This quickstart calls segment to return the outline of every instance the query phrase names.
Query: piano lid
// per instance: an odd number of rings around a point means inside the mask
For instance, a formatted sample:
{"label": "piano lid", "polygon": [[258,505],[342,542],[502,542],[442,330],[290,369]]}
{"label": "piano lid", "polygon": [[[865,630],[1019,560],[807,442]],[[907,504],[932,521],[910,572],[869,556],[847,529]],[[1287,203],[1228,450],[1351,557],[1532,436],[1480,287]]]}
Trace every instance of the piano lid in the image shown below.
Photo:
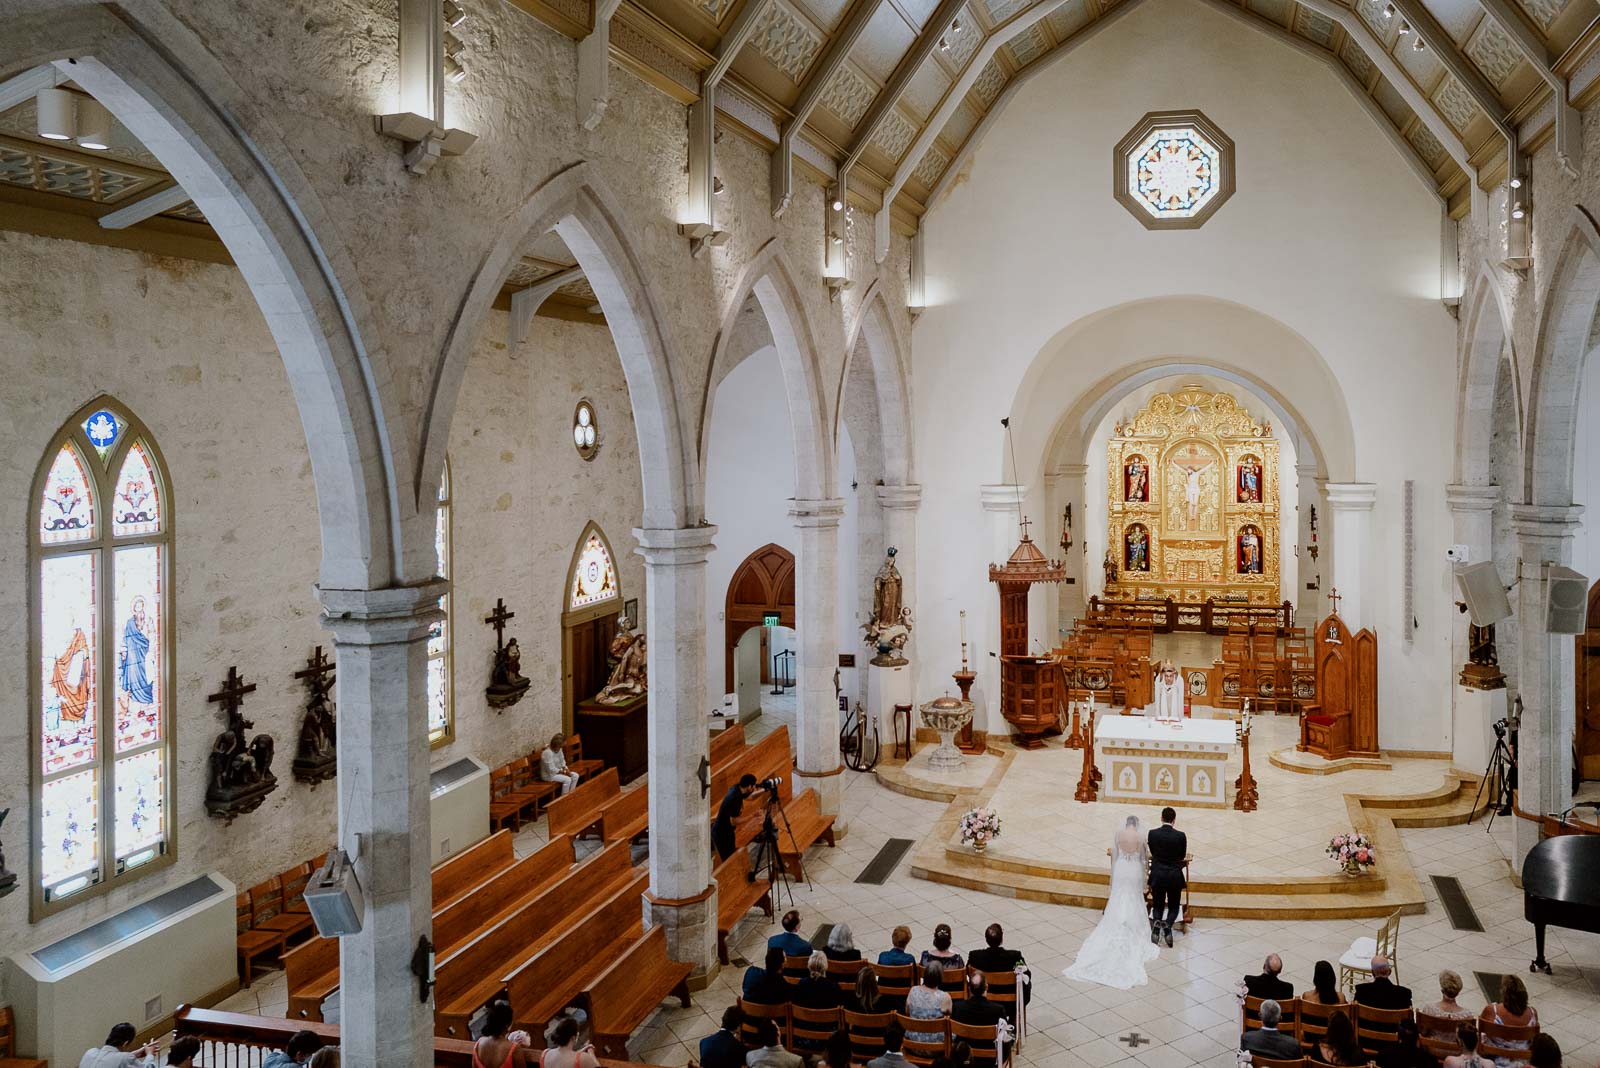
{"label": "piano lid", "polygon": [[1600,909],[1600,835],[1564,835],[1543,840],[1533,847],[1526,858],[1522,871],[1523,888],[1526,896],[1570,903]]}

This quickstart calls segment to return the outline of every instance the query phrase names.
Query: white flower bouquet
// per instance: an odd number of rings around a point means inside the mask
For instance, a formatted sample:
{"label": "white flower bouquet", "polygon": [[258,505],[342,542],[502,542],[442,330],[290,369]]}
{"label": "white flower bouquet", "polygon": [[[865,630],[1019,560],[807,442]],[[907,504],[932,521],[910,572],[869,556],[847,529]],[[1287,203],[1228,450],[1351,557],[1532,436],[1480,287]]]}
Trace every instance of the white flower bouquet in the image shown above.
{"label": "white flower bouquet", "polygon": [[1001,830],[1001,822],[998,814],[991,810],[980,807],[969,810],[961,817],[960,824],[961,843],[969,845],[981,852],[990,841],[1000,836]]}

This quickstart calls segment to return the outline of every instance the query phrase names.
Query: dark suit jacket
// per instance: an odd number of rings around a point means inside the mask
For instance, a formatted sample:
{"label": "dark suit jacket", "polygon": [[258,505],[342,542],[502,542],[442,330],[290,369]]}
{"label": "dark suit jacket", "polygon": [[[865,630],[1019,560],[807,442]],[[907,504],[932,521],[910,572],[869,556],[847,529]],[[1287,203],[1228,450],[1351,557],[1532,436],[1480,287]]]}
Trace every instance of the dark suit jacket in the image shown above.
{"label": "dark suit jacket", "polygon": [[1149,881],[1152,889],[1161,887],[1182,889],[1187,884],[1184,875],[1184,859],[1187,854],[1187,841],[1184,833],[1171,826],[1164,824],[1148,832],[1147,842],[1150,855],[1150,868]]}
{"label": "dark suit jacket", "polygon": [[862,953],[857,949],[847,950],[840,950],[824,947],[823,952],[830,961],[847,962],[861,961]]}
{"label": "dark suit jacket", "polygon": [[[966,961],[968,966],[984,972],[1012,972],[1019,963],[1023,963],[1021,952],[1001,947],[986,947],[967,954]],[[1023,988],[1023,1004],[1031,1004],[1031,984]]]}
{"label": "dark suit jacket", "polygon": [[817,979],[808,977],[792,988],[794,992],[790,1003],[813,1009],[826,1009],[839,1007],[843,1002],[843,995],[838,982],[831,977]]}
{"label": "dark suit jacket", "polygon": [[700,1065],[704,1068],[740,1068],[745,1064],[746,1050],[738,1037],[724,1030],[719,1030],[703,1039],[700,1044]]}
{"label": "dark suit jacket", "polygon": [[1259,975],[1246,976],[1244,980],[1247,994],[1252,997],[1277,1000],[1281,1002],[1295,997],[1293,985],[1275,976],[1264,973]]}
{"label": "dark suit jacket", "polygon": [[790,984],[780,975],[767,975],[763,969],[763,974],[744,995],[744,1000],[763,1005],[783,1005],[791,1003],[796,987]]}
{"label": "dark suit jacket", "polygon": [[1255,1029],[1244,1033],[1241,1042],[1241,1048],[1249,1052],[1256,1053],[1268,1058],[1280,1060],[1299,1060],[1304,1054],[1297,1039],[1292,1035],[1276,1030]]}
{"label": "dark suit jacket", "polygon": [[965,1024],[978,1026],[993,1027],[999,1020],[1007,1018],[1004,1009],[999,1003],[991,1001],[986,997],[969,998],[953,1003],[951,1016],[955,1021]]}
{"label": "dark suit jacket", "polygon": [[1412,996],[1409,988],[1397,985],[1385,977],[1359,984],[1355,988],[1354,1002],[1380,1009],[1401,1009],[1412,1006]]}

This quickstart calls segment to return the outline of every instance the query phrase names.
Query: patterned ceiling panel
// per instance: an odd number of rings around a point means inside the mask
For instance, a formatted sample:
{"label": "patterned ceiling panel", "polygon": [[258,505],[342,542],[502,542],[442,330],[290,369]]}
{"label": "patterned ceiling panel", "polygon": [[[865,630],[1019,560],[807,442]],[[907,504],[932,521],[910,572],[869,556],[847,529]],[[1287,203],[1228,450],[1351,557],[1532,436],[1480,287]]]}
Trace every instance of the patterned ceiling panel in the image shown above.
{"label": "patterned ceiling panel", "polygon": [[1380,80],[1372,92],[1373,98],[1398,129],[1402,128],[1412,114],[1408,106],[1395,88],[1386,81]]}
{"label": "patterned ceiling panel", "polygon": [[979,115],[970,102],[964,101],[954,112],[940,134],[946,142],[953,146],[959,146],[965,142],[979,121]]}
{"label": "patterned ceiling panel", "polygon": [[1088,25],[1089,17],[1083,0],[1072,0],[1047,16],[1046,22],[1052,32],[1058,40],[1065,41]]}
{"label": "patterned ceiling panel", "polygon": [[1442,164],[1447,154],[1443,146],[1428,128],[1419,121],[1412,131],[1408,139],[1429,167],[1436,169]]}
{"label": "patterned ceiling panel", "polygon": [[995,59],[991,59],[980,72],[971,89],[970,96],[980,102],[984,108],[990,107],[1003,89],[1005,84],[1005,76]]}
{"label": "patterned ceiling panel", "polygon": [[912,174],[914,178],[930,189],[942,175],[949,164],[949,157],[935,144],[930,147]]}
{"label": "patterned ceiling panel", "polygon": [[783,0],[771,0],[758,17],[750,42],[759,52],[796,84],[800,82],[819,51],[823,36],[808,20]]}
{"label": "patterned ceiling panel", "polygon": [[1281,25],[1287,25],[1290,5],[1289,0],[1249,0],[1249,7],[1255,12]]}
{"label": "patterned ceiling panel", "polygon": [[1019,67],[1024,66],[1043,55],[1049,48],[1048,40],[1038,24],[1033,24],[1011,39],[1007,47]]}
{"label": "patterned ceiling panel", "polygon": [[858,124],[877,95],[878,87],[848,64],[842,64],[835,75],[824,88],[820,103],[852,128]]}
{"label": "patterned ceiling panel", "polygon": [[732,0],[699,0],[696,7],[711,18],[715,22],[720,23],[723,18],[733,6]]}
{"label": "patterned ceiling panel", "polygon": [[1369,84],[1375,68],[1372,62],[1356,43],[1353,39],[1346,41],[1340,52],[1341,58],[1356,80],[1364,86]]}
{"label": "patterned ceiling panel", "polygon": [[1453,76],[1447,76],[1432,97],[1444,116],[1458,132],[1464,132],[1478,111],[1476,105],[1467,91]]}
{"label": "patterned ceiling panel", "polygon": [[909,147],[917,132],[917,128],[896,109],[890,109],[874,138],[872,143],[882,150],[889,159],[898,162]]}
{"label": "patterned ceiling panel", "polygon": [[56,152],[19,139],[0,137],[0,183],[63,195],[104,204],[114,204],[169,180],[166,175],[114,166],[98,157],[88,159],[64,152]]}
{"label": "patterned ceiling panel", "polygon": [[1495,88],[1500,90],[1522,59],[1513,42],[1492,18],[1485,16],[1465,48],[1465,53]]}
{"label": "patterned ceiling panel", "polygon": [[1380,40],[1386,43],[1394,41],[1398,28],[1398,19],[1386,18],[1383,13],[1386,5],[1385,0],[1355,0],[1355,7],[1360,17]]}
{"label": "patterned ceiling panel", "polygon": [[206,223],[207,221],[204,215],[192,201],[161,214],[166,216],[194,222]]}
{"label": "patterned ceiling panel", "polygon": [[525,287],[552,273],[556,269],[538,262],[525,259],[518,261],[511,269],[504,284],[519,287]]}
{"label": "patterned ceiling panel", "polygon": [[[884,2],[877,10],[868,23],[849,57],[869,74],[881,82],[887,82],[899,61],[911,47],[917,34],[892,5]],[[976,30],[971,28],[959,36],[976,36]]]}
{"label": "patterned ceiling panel", "polygon": [[959,17],[964,27],[970,28],[965,32],[953,35],[946,34],[945,39],[949,47],[936,53],[941,56],[951,69],[958,71],[964,67],[978,49],[981,43],[980,35],[976,30],[976,22],[970,5],[963,8]]}
{"label": "patterned ceiling panel", "polygon": [[1005,21],[1030,4],[1033,0],[985,0],[985,6],[992,23],[997,25]]}
{"label": "patterned ceiling panel", "polygon": [[1520,7],[1539,25],[1541,29],[1548,30],[1555,20],[1566,7],[1570,0],[1517,0]]}
{"label": "patterned ceiling panel", "polygon": [[1419,51],[1414,48],[1411,42],[1417,39],[1412,34],[1399,39],[1394,46],[1393,53],[1397,61],[1410,77],[1413,83],[1424,88],[1434,84],[1442,68],[1433,50],[1427,49]]}
{"label": "patterned ceiling panel", "polygon": [[1308,8],[1300,7],[1295,22],[1295,32],[1324,47],[1329,46],[1334,28],[1334,22],[1325,16]]}
{"label": "patterned ceiling panel", "polygon": [[951,79],[942,66],[937,63],[925,62],[908,83],[904,100],[916,113],[925,117],[934,111],[950,86]]}

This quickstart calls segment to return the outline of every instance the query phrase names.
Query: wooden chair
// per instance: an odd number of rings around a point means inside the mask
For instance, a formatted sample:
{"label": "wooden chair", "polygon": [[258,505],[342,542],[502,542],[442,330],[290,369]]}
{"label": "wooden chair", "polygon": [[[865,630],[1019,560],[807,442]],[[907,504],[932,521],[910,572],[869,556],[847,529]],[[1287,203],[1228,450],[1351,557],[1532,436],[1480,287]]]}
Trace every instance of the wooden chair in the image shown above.
{"label": "wooden chair", "polygon": [[[918,1019],[895,1011],[894,1020],[906,1033],[902,1049],[905,1059],[917,1065],[931,1066],[935,1059],[945,1056],[949,1051],[950,1021],[948,1017],[933,1019]],[[930,1041],[926,1038],[912,1038],[916,1036],[936,1035],[938,1039]]]}
{"label": "wooden chair", "polygon": [[1016,1021],[1016,1006],[1019,993],[1017,983],[1017,975],[1016,971],[992,972],[984,972],[968,967],[969,974],[982,975],[985,981],[986,997],[1002,1007],[1008,1020]]}
{"label": "wooden chair", "polygon": [[893,1012],[861,1013],[846,1009],[842,1009],[843,1024],[850,1038],[852,1062],[864,1063],[885,1054],[884,1035],[893,1021]]}
{"label": "wooden chair", "polygon": [[1338,1011],[1349,1014],[1352,1008],[1348,1004],[1334,1005],[1324,1005],[1300,999],[1298,1007],[1299,1023],[1299,1039],[1303,1049],[1307,1050],[1309,1055],[1315,1052],[1317,1045],[1326,1034],[1328,1021],[1333,1012]]}
{"label": "wooden chair", "polygon": [[283,889],[284,911],[291,913],[309,913],[303,898],[304,889],[316,870],[310,862],[304,862],[280,874],[279,878]]}
{"label": "wooden chair", "polygon": [[284,894],[280,879],[276,876],[253,887],[248,891],[252,912],[251,929],[277,931],[283,933],[286,947],[292,941],[299,941],[313,930],[314,924],[308,912],[297,913],[286,911]]}
{"label": "wooden chair", "polygon": [[510,764],[490,771],[490,826],[491,832],[508,828],[514,833],[520,831],[523,802],[515,793],[514,778]]}
{"label": "wooden chair", "polygon": [[854,993],[858,973],[868,965],[865,960],[848,961],[836,961],[830,959],[828,963],[828,973],[838,984],[841,990],[846,994]]}
{"label": "wooden chair", "polygon": [[874,965],[874,970],[877,977],[880,995],[893,1000],[903,1007],[907,998],[916,981],[917,964],[895,965]]}
{"label": "wooden chair", "polygon": [[1364,1051],[1374,1056],[1396,1043],[1399,1024],[1406,1020],[1414,1020],[1413,1010],[1409,1008],[1386,1010],[1364,1005],[1355,1005],[1353,1015],[1358,1041]]}
{"label": "wooden chair", "polygon": [[737,1002],[743,1014],[740,1036],[747,1048],[757,1048],[758,1042],[756,1037],[758,1021],[762,1019],[772,1019],[777,1027],[780,1044],[787,1048],[791,1005],[767,1005],[745,1001],[740,997]]}
{"label": "wooden chair", "polygon": [[1476,1024],[1479,1035],[1477,1050],[1480,1056],[1489,1059],[1523,1062],[1527,1059],[1529,1043],[1541,1032],[1538,1024],[1520,1026],[1501,1024],[1488,1020],[1479,1019]]}
{"label": "wooden chair", "polygon": [[0,1068],[48,1068],[48,1062],[42,1059],[20,1058],[16,1056],[15,1043],[15,1025],[12,1007],[0,1007]]}
{"label": "wooden chair", "polygon": [[946,969],[943,975],[940,989],[949,994],[953,1002],[966,1000],[967,994],[967,973],[966,968],[960,969]]}
{"label": "wooden chair", "polygon": [[1419,1031],[1419,1043],[1437,1058],[1442,1058],[1464,1052],[1456,1029],[1468,1021],[1434,1015],[1422,1009],[1416,1009],[1415,1016]]}
{"label": "wooden chair", "polygon": [[558,784],[543,781],[539,776],[539,764],[536,756],[517,759],[509,763],[512,774],[513,796],[526,799],[527,803],[524,810],[531,820],[536,820],[542,810],[558,794]]}
{"label": "wooden chair", "polygon": [[253,979],[252,966],[259,957],[270,956],[274,961],[280,957],[285,947],[285,936],[281,931],[253,929],[252,924],[254,913],[249,895],[243,893],[236,895],[236,947],[240,977],[245,988],[251,986]]}
{"label": "wooden chair", "polygon": [[[1295,1036],[1298,1032],[1300,1002],[1298,998],[1289,998],[1278,1001],[1282,1014],[1278,1028],[1281,1032]],[[1264,999],[1247,996],[1244,1005],[1243,1031],[1258,1030],[1262,1025],[1260,1018],[1260,1006]]]}
{"label": "wooden chair", "polygon": [[808,976],[809,955],[797,956],[792,956],[785,954],[783,973],[786,980],[792,984],[797,984]]}
{"label": "wooden chair", "polygon": [[1252,1068],[1309,1068],[1317,1063],[1309,1058],[1283,1060],[1268,1058],[1256,1053],[1251,1053],[1251,1060]]}
{"label": "wooden chair", "polygon": [[564,744],[563,752],[567,759],[569,769],[582,780],[600,771],[604,766],[603,761],[596,759],[584,759],[581,736],[574,733]]}
{"label": "wooden chair", "polygon": [[841,1027],[841,1008],[817,1009],[794,1004],[790,1006],[788,1041],[785,1048],[805,1056],[816,1053],[824,1048],[827,1040]]}
{"label": "wooden chair", "polygon": [[1371,959],[1380,953],[1387,957],[1390,963],[1394,980],[1398,982],[1399,977],[1397,953],[1400,911],[1396,910],[1387,918],[1374,937],[1357,937],[1339,961],[1340,975],[1340,988],[1349,995],[1353,995],[1355,985],[1361,977],[1371,978]]}
{"label": "wooden chair", "polygon": [[[995,1026],[966,1024],[951,1018],[949,1025],[952,1047],[957,1040],[966,1041],[971,1051],[971,1064],[993,1066],[998,1065],[995,1042]],[[1010,1065],[1013,1060],[1015,1041],[1007,1042],[1005,1049],[1006,1055],[1003,1065]]]}

